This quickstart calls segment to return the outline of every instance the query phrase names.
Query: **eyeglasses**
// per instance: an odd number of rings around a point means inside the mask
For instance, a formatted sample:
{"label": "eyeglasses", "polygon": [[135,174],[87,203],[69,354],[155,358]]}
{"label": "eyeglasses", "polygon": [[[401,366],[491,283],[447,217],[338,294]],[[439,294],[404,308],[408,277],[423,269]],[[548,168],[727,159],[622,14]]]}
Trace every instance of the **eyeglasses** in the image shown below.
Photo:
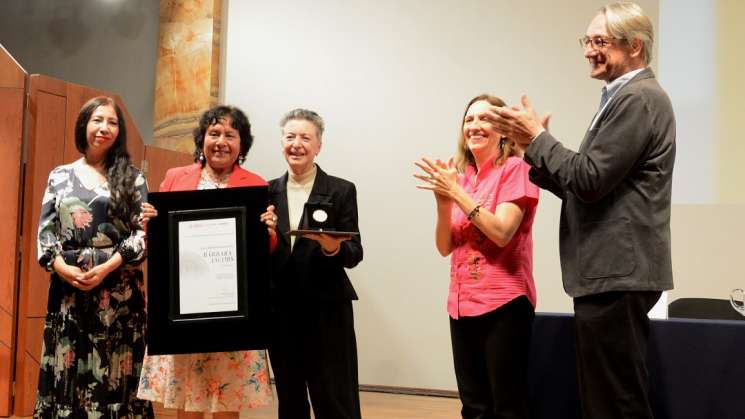
{"label": "eyeglasses", "polygon": [[584,36],[579,38],[579,42],[580,46],[584,49],[590,47],[595,50],[604,48],[611,44],[613,40],[619,39],[614,37],[608,37],[598,36],[592,37]]}

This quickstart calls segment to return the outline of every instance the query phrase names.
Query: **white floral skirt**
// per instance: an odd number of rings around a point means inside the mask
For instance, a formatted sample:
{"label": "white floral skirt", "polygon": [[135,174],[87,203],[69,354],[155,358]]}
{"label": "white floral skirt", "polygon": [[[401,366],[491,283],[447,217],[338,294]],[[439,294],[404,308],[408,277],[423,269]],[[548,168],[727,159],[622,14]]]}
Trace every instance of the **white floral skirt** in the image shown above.
{"label": "white floral skirt", "polygon": [[240,351],[196,354],[145,356],[137,394],[138,398],[163,403],[164,407],[197,412],[212,412],[243,411],[268,405],[274,399],[269,379],[266,351]]}

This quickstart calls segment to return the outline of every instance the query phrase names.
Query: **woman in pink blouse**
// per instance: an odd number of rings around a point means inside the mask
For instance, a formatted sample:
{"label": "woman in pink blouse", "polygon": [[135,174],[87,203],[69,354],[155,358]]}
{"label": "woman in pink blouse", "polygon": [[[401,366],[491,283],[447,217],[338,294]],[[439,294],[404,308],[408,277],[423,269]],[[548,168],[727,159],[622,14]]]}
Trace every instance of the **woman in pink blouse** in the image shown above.
{"label": "woman in pink blouse", "polygon": [[415,164],[426,174],[414,175],[425,183],[416,187],[434,191],[437,205],[436,247],[443,256],[451,254],[451,277],[447,306],[449,315],[454,364],[459,393],[463,405],[462,418],[528,418],[527,365],[536,294],[532,271],[532,226],[540,191],[529,179],[529,169],[515,143],[498,132],[488,119],[487,111],[494,106],[506,106],[500,98],[481,94],[468,103],[462,122],[462,129],[455,158],[447,162],[424,158]]}

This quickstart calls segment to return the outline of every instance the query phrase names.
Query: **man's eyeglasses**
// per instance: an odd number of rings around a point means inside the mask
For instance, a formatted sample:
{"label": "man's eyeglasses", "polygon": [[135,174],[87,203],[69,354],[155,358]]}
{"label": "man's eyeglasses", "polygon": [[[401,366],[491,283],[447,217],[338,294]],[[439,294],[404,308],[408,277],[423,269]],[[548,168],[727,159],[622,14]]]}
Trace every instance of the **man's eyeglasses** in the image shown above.
{"label": "man's eyeglasses", "polygon": [[598,36],[592,37],[584,36],[579,39],[579,43],[581,47],[585,49],[589,47],[596,50],[605,48],[615,40],[619,38]]}

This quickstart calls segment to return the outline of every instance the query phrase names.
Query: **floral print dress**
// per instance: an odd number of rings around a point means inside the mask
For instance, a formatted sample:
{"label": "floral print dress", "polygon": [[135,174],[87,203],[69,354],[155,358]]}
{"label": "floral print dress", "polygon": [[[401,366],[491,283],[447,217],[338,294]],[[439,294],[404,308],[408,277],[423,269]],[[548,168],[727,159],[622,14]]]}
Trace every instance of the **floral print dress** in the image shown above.
{"label": "floral print dress", "polygon": [[[144,340],[146,320],[142,271],[136,267],[145,257],[144,234],[142,230],[129,231],[119,219],[112,219],[108,214],[109,190],[106,182],[91,188],[85,186],[75,172],[73,164],[56,167],[50,174],[43,199],[39,225],[38,252],[40,264],[51,271],[56,255],[62,255],[68,264],[87,270],[106,261],[117,251],[124,260],[122,266],[108,275],[98,286],[89,291],[79,290],[52,271],[45,321],[37,400],[34,417],[42,418],[153,418],[151,403],[136,398],[140,370],[145,348]],[[144,178],[139,173],[135,183],[139,203],[146,199],[147,189]]]}
{"label": "floral print dress", "polygon": [[[273,393],[270,385],[266,351],[245,351],[167,355],[146,355],[140,380],[138,397],[149,400],[163,403],[164,407],[196,412],[245,412],[250,409],[265,406],[273,401]],[[214,189],[215,185],[201,180],[197,189]]]}

